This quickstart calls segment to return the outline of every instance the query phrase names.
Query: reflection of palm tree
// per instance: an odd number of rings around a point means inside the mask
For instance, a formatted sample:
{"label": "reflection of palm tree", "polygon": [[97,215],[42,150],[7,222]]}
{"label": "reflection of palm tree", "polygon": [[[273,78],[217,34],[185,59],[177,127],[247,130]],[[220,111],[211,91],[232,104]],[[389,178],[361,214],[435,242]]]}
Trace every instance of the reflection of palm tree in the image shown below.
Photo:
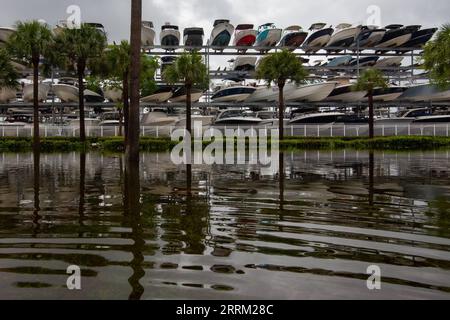
{"label": "reflection of palm tree", "polygon": [[371,151],[369,153],[369,186],[368,190],[369,194],[369,203],[370,209],[369,213],[371,213],[374,202],[374,153],[375,152]]}
{"label": "reflection of palm tree", "polygon": [[192,189],[192,166],[191,164],[187,164],[186,167],[186,173],[187,195],[189,199],[191,197]]}
{"label": "reflection of palm tree", "polygon": [[39,147],[36,147],[33,153],[33,166],[34,172],[33,170],[34,178],[34,203],[33,218],[34,230],[34,234],[37,234],[39,230],[40,226],[39,221],[41,218],[39,214],[40,208],[40,156]]}
{"label": "reflection of palm tree", "polygon": [[279,156],[279,193],[280,213],[280,220],[281,220],[284,208],[284,191],[285,185],[284,187],[285,178],[284,159],[284,153],[280,151]]}
{"label": "reflection of palm tree", "polygon": [[126,216],[130,221],[132,232],[132,239],[134,242],[131,249],[133,257],[132,261],[130,262],[133,272],[132,276],[128,280],[132,287],[132,291],[129,296],[129,299],[134,300],[140,299],[144,291],[143,287],[139,281],[146,274],[142,266],[144,259],[142,252],[145,246],[145,242],[143,238],[143,232],[141,222],[140,186],[139,173],[139,165],[134,165],[128,161],[125,170],[124,193],[124,211]]}
{"label": "reflection of palm tree", "polygon": [[79,215],[79,220],[81,226],[83,223],[84,214],[85,196],[85,187],[86,165],[86,153],[82,152],[80,154],[80,159],[79,180],[79,209],[78,207]]}

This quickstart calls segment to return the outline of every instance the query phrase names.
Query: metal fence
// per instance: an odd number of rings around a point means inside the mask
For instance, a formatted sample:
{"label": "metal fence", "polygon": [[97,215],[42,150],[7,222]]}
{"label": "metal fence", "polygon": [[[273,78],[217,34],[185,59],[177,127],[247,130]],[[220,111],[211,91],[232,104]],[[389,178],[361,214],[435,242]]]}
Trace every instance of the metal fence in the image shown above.
{"label": "metal fence", "polygon": [[[367,125],[357,125],[331,124],[321,125],[307,124],[305,125],[289,125],[285,126],[285,136],[314,137],[367,137],[369,129]],[[375,125],[375,136],[449,136],[449,123],[437,123],[435,124],[383,124]],[[40,133],[42,137],[79,137],[79,127],[67,126],[41,126]],[[225,129],[243,130],[247,136],[259,135],[271,135],[271,129],[277,129],[271,125],[269,126],[214,126],[214,128],[220,131],[224,134]],[[33,126],[17,126],[9,125],[7,126],[0,126],[0,135],[3,137],[31,137],[33,134]],[[118,126],[86,126],[86,135],[90,137],[110,137],[119,136],[120,131]],[[141,136],[158,137],[170,136],[175,129],[182,129],[182,127],[168,126],[142,126],[140,129]],[[202,128],[203,132],[212,127],[204,126]]]}

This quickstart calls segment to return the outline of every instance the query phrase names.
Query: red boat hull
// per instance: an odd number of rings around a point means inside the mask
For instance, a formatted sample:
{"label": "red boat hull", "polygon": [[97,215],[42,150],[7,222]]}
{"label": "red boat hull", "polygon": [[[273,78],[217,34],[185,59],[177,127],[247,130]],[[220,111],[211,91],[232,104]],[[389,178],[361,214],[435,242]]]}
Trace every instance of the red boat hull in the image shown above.
{"label": "red boat hull", "polygon": [[236,44],[236,46],[253,46],[256,40],[256,36],[252,35],[247,35],[240,39]]}

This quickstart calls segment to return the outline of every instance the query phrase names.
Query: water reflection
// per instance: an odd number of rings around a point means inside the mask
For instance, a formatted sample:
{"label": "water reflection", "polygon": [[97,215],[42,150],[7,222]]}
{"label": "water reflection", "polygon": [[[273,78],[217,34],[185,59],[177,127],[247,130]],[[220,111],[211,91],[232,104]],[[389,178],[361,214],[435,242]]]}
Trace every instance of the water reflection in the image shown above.
{"label": "water reflection", "polygon": [[[99,154],[2,154],[0,162],[0,297],[41,298],[115,298],[130,299],[169,298],[368,298],[448,298],[450,290],[450,168],[448,152],[383,154],[347,150],[338,152],[312,151],[279,154],[278,172],[268,177],[257,164],[178,167],[172,164],[168,154],[142,154],[140,165],[131,166],[119,156],[107,156]],[[80,292],[70,292],[64,288],[66,266],[77,263],[82,269],[84,289]],[[372,264],[380,265],[383,276],[383,290],[376,293],[367,291],[365,269]]]}

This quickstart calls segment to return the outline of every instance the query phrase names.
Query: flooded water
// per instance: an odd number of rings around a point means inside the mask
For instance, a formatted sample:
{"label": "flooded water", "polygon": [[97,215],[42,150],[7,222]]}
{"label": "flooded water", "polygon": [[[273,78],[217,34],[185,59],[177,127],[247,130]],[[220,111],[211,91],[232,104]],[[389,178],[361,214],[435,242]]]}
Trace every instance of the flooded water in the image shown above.
{"label": "flooded water", "polygon": [[[42,155],[35,171],[33,154],[0,154],[0,299],[56,298],[61,299],[312,299],[450,298],[450,165],[448,152],[410,153],[375,153],[348,151],[308,152],[284,153],[284,180],[277,175],[263,176],[258,165],[236,165],[192,166],[192,197],[186,191],[186,169],[172,164],[167,153],[141,155],[140,180],[124,174],[124,163],[121,156],[109,156],[93,153],[82,155],[78,153]],[[81,267],[81,290],[67,290],[67,270],[71,264]],[[368,266],[378,266],[381,272],[381,290],[368,290]]]}

